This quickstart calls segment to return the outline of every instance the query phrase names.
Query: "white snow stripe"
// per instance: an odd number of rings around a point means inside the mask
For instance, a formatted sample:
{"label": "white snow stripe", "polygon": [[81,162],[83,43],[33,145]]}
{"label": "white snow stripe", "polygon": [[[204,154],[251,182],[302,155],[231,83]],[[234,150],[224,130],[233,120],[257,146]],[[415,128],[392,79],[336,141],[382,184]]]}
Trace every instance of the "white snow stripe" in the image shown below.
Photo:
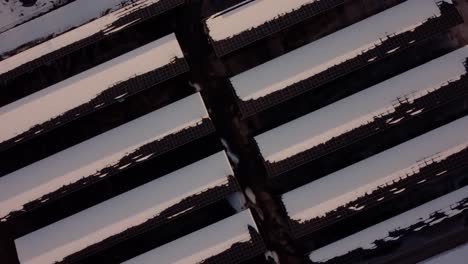
{"label": "white snow stripe", "polygon": [[460,264],[465,263],[468,258],[468,243],[463,245],[462,245],[454,249],[443,252],[427,260],[421,262],[420,264]]}
{"label": "white snow stripe", "polygon": [[207,19],[206,23],[209,30],[209,34],[212,39],[216,41],[226,39],[250,29],[255,28],[267,22],[275,19],[300,8],[300,7],[321,0],[290,0],[286,1],[278,0],[270,0],[266,1],[258,0],[249,2],[249,0],[236,5],[239,7],[234,7],[228,8],[232,11],[222,11],[214,15]]}
{"label": "white snow stripe", "polygon": [[15,240],[21,263],[53,263],[96,243],[124,231],[129,228],[142,224],[148,220],[157,216],[166,209],[177,204],[186,198],[203,192],[211,188],[228,184],[228,176],[234,175],[224,152],[220,152],[216,154],[136,188],[57,222]]}
{"label": "white snow stripe", "polygon": [[0,131],[0,142],[8,140],[16,136],[29,130],[36,125],[41,124],[83,104],[88,102],[106,90],[121,82],[157,69],[170,63],[176,58],[184,58],[174,33],[167,36],[118,57],[72,77],[21,99],[10,104],[0,108],[0,123],[8,124],[12,125],[2,127]]}
{"label": "white snow stripe", "polygon": [[[70,41],[76,41],[76,38],[80,37],[84,38],[97,30],[102,30],[102,27],[123,15],[135,6],[149,5],[160,1],[161,0],[140,0],[136,2],[132,0],[77,0],[64,6],[0,34],[0,55],[4,55],[28,43],[40,41],[51,36],[57,36],[73,28],[84,25],[85,27],[66,37],[52,43],[57,46],[61,45]],[[119,10],[96,23],[84,24],[102,16],[107,12],[111,11]],[[45,52],[42,48],[36,52]],[[122,8],[124,5],[129,7]]]}
{"label": "white snow stripe", "polygon": [[416,99],[425,95],[430,91],[436,90],[448,82],[459,79],[466,71],[463,63],[468,57],[468,45],[446,55],[362,91],[276,128],[255,137],[264,158],[271,163],[280,161],[324,143],[340,135],[373,121],[375,117],[393,112],[398,98],[408,97],[410,103]]}
{"label": "white snow stripe", "polygon": [[364,249],[372,249],[376,247],[375,242],[380,239],[391,240],[398,239],[395,237],[391,237],[389,233],[392,231],[404,229],[423,221],[432,222],[431,215],[436,212],[441,212],[446,214],[451,217],[460,213],[459,210],[452,209],[452,206],[456,206],[460,202],[468,197],[468,186],[422,205],[397,216],[354,234],[336,242],[314,251],[308,257],[315,262],[324,262],[336,257],[342,256],[353,250],[361,248]]}
{"label": "white snow stripe", "polygon": [[248,228],[250,226],[257,230],[256,225],[250,212],[250,209],[242,212],[216,223],[169,243],[141,255],[127,261],[123,264],[148,264],[152,263],[165,264],[194,264],[199,263],[208,258],[219,254],[228,249],[236,243],[251,242],[251,237]]}
{"label": "white snow stripe", "polygon": [[283,201],[289,216],[294,220],[302,222],[324,216],[328,213],[359,198],[399,179],[417,173],[423,160],[433,159],[437,162],[468,147],[468,124],[468,117],[465,117],[432,131],[357,163],[305,185],[283,195]]}
{"label": "white snow stripe", "polygon": [[13,211],[21,210],[26,203],[36,200],[45,195],[55,191],[66,185],[74,183],[85,177],[92,176],[102,169],[116,165],[120,159],[133,152],[143,145],[163,138],[168,135],[176,133],[184,129],[196,126],[204,119],[209,117],[200,95],[197,93],[139,118],[51,156],[4,176],[0,178],[0,219]]}
{"label": "white snow stripe", "polygon": [[[106,34],[110,34],[130,26],[138,21],[139,19],[130,22],[122,26],[113,29],[110,25],[119,19],[160,0],[143,0],[127,6],[92,21],[86,24],[71,30],[65,33],[23,51],[0,62],[0,75],[8,72],[28,62],[32,61],[55,51],[59,50],[85,38],[93,35],[97,33],[102,32]],[[0,43],[2,40],[2,35],[0,35]],[[12,36],[4,36],[8,38]]]}
{"label": "white snow stripe", "polygon": [[390,35],[412,30],[430,18],[441,14],[435,1],[409,0],[364,20],[293,51],[233,77],[230,80],[239,98],[244,101],[257,99],[313,76],[345,61],[355,57],[379,43]]}

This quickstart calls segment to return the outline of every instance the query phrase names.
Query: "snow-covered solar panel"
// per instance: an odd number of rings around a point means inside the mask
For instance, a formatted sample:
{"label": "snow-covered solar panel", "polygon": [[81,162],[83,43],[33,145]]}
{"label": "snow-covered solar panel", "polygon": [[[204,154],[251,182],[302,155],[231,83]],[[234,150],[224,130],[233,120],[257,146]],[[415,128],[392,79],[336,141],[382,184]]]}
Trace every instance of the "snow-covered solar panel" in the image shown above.
{"label": "snow-covered solar panel", "polygon": [[[321,263],[326,262],[338,257],[344,257],[349,253],[356,250],[371,250],[377,248],[379,243],[398,240],[404,237],[404,232],[417,232],[426,228],[436,225],[461,213],[468,209],[468,187],[463,188],[422,205],[385,221],[326,246],[318,249],[312,252],[308,257],[315,263]],[[399,231],[394,233],[392,234],[393,231]]]}
{"label": "snow-covered solar panel", "polygon": [[25,1],[17,0],[5,0],[0,2],[0,33],[1,33],[9,29],[47,12],[52,9],[67,3],[72,0],[37,0],[34,4],[30,5],[24,4]]}
{"label": "snow-covered solar panel", "polygon": [[348,97],[255,137],[264,159],[269,175],[276,176],[348,145],[403,122],[462,97],[468,95],[468,78],[465,64],[468,60],[468,45],[444,56]]}
{"label": "snow-covered solar panel", "polygon": [[0,219],[6,220],[9,216],[17,214],[32,207],[37,207],[51,200],[57,199],[74,189],[83,187],[110,176],[139,163],[162,154],[211,133],[214,129],[200,94],[197,93],[125,124],[65,150],[6,175],[0,178]]}
{"label": "snow-covered solar panel", "polygon": [[324,226],[329,222],[339,219],[373,206],[383,200],[389,199],[410,189],[418,188],[418,185],[432,179],[449,175],[458,169],[468,166],[468,117],[464,117],[446,125],[357,163],[326,176],[294,190],[283,195],[282,199],[288,214],[291,220],[291,224],[294,234],[299,237]]}
{"label": "snow-covered solar panel", "polygon": [[40,17],[0,34],[0,55],[7,58],[0,62],[0,80],[6,80],[32,70],[51,61],[96,42],[112,34],[116,33],[183,3],[183,0],[141,0],[137,1],[125,0],[77,0]]}
{"label": "snow-covered solar panel", "polygon": [[310,18],[320,13],[344,3],[344,0],[288,0],[290,1],[276,0],[265,1],[261,0],[246,0],[235,6],[222,11],[209,17],[205,22],[210,39],[218,56],[222,56],[245,46]]}
{"label": "snow-covered solar panel", "polygon": [[420,262],[420,264],[455,264],[459,263],[460,264],[465,263],[468,258],[468,243],[467,243],[456,248],[442,253],[431,258],[425,261]]}
{"label": "snow-covered solar panel", "polygon": [[239,263],[260,254],[264,253],[265,249],[255,222],[249,210],[247,210],[228,218],[160,247],[124,262],[126,264],[131,264],[135,263],[142,264],[150,264],[154,263],[163,264],[176,264],[217,263],[230,264]]}
{"label": "snow-covered solar panel", "polygon": [[0,108],[0,123],[5,124],[0,131],[0,149],[5,149],[15,144],[38,135],[79,117],[87,114],[171,78],[188,70],[189,69],[174,33],[162,38],[81,73]]}
{"label": "snow-covered solar panel", "polygon": [[409,0],[398,5],[295,50],[244,72],[231,78],[230,81],[238,97],[238,103],[243,116],[247,117],[311,90],[321,85],[339,77],[352,72],[413,45],[430,36],[462,22],[462,19],[453,5],[443,1],[442,3],[447,6],[442,13],[435,1]]}
{"label": "snow-covered solar panel", "polygon": [[20,262],[33,264],[44,263],[54,263],[62,260],[68,256],[81,251],[95,244],[110,240],[125,231],[131,236],[131,230],[144,225],[158,226],[166,223],[177,217],[186,215],[210,203],[224,198],[231,193],[238,191],[238,187],[228,160],[224,152],[220,152],[167,175],[66,218],[15,240]]}

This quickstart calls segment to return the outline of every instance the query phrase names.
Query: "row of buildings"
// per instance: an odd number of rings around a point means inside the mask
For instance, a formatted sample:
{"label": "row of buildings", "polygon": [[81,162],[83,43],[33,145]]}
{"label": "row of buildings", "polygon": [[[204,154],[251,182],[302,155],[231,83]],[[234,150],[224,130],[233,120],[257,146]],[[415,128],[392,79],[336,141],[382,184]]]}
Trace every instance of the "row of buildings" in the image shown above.
{"label": "row of buildings", "polygon": [[466,4],[459,0],[296,0],[198,1],[168,0],[36,1],[30,4],[11,0],[0,5],[5,16],[0,20],[0,253],[1,263],[323,263],[462,263],[468,238],[468,76],[468,45],[460,34],[466,26],[463,20]]}

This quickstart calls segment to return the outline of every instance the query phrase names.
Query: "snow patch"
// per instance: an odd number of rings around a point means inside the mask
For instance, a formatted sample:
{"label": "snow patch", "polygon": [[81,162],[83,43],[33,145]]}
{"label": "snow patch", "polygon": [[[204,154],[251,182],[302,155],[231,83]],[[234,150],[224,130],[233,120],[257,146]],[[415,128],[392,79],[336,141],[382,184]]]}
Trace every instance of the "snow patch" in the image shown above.
{"label": "snow patch", "polygon": [[65,0],[37,0],[35,4],[31,6],[24,6],[20,0],[2,0],[0,3],[0,34],[5,31],[29,20],[36,16],[38,16],[47,12],[52,9],[56,6],[60,5],[66,2]]}
{"label": "snow patch", "polygon": [[245,189],[245,193],[249,200],[250,201],[254,204],[256,204],[256,196],[250,187],[248,187]]}

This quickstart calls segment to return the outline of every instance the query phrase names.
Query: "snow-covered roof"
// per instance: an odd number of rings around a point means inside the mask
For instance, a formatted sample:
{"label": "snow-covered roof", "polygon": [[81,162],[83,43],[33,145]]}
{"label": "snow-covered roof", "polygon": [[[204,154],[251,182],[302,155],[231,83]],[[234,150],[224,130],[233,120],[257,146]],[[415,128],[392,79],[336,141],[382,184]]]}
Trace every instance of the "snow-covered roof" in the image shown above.
{"label": "snow-covered roof", "polygon": [[332,67],[355,57],[385,40],[390,35],[410,31],[423,23],[430,18],[441,15],[438,5],[433,1],[409,0],[339,31],[329,35],[284,55],[274,59],[231,78],[230,80],[238,96],[242,101],[255,100],[307,79]]}
{"label": "snow-covered roof", "polygon": [[[422,223],[426,224],[412,231],[418,231],[425,227],[434,225],[441,222],[444,219],[449,218],[461,213],[467,207],[465,206],[461,209],[455,209],[457,205],[468,197],[468,186],[429,202],[397,216],[380,223],[326,246],[312,252],[308,257],[315,262],[325,262],[333,258],[345,255],[349,252],[360,248],[365,249],[373,249],[377,247],[375,243],[378,240],[390,241],[398,239],[398,237],[394,237],[389,233],[396,230],[401,230],[409,228],[413,225],[424,222]],[[431,217],[435,212],[447,214],[445,218],[439,219]]]}
{"label": "snow-covered roof", "polygon": [[[72,184],[86,178],[107,176],[103,170],[117,166],[116,170],[122,170],[136,163],[146,160],[152,156],[152,152],[143,157],[135,156],[141,148],[155,142],[162,141],[165,137],[199,125],[209,117],[201,96],[197,93],[125,124],[53,155],[0,178],[0,218],[7,216],[12,212],[21,210],[25,204],[35,201],[48,194],[56,191],[62,187]],[[120,162],[130,157],[132,159],[124,164]]]}
{"label": "snow-covered roof", "polygon": [[[200,263],[209,258],[217,255],[229,249],[237,243],[252,243],[252,238],[248,228],[252,227],[258,232],[256,225],[250,211],[246,210],[233,216],[202,229],[167,244],[124,262],[126,264],[136,263],[141,264],[145,263],[172,264],[193,264]],[[237,254],[243,254],[243,252],[237,252]]]}
{"label": "snow-covered roof", "polygon": [[325,1],[313,0],[292,0],[288,1],[274,0],[267,1],[257,0],[247,0],[227,9],[217,13],[206,19],[205,24],[207,30],[211,41],[218,56],[222,56],[249,44],[259,40],[310,18],[320,13],[337,6],[343,4],[346,0],[329,0]]}
{"label": "snow-covered roof", "polygon": [[[36,231],[19,238],[15,240],[20,263],[54,263],[61,260],[67,256],[124,231],[129,228],[140,225],[160,214],[163,211],[179,203],[186,198],[199,194],[209,189],[228,184],[228,176],[234,176],[224,151],[216,154],[129,191]],[[239,218],[235,224],[241,224]]]}
{"label": "snow-covered roof", "polygon": [[67,0],[38,0],[32,5],[25,5],[19,0],[0,0],[0,33],[5,31],[19,24],[23,23],[52,9],[59,5],[67,2]]}
{"label": "snow-covered roof", "polygon": [[438,162],[468,147],[468,117],[464,117],[444,126],[385,151],[326,176],[294,190],[283,195],[282,199],[288,214],[292,220],[303,222],[323,216],[339,207],[347,204],[386,185],[391,185],[394,181],[411,176],[425,166],[424,161]]}
{"label": "snow-covered roof", "polygon": [[[110,11],[120,10],[101,22],[105,21],[109,23],[123,15],[125,15],[133,10],[142,6],[146,6],[162,0],[140,0],[136,2],[132,0],[102,0],[98,1],[90,0],[77,0],[34,19],[28,22],[13,28],[0,34],[0,55],[10,52],[26,44],[34,42],[39,42],[53,35],[58,35],[71,29],[82,25],[95,19],[100,17]],[[80,30],[84,37],[89,36],[90,31],[104,25],[97,22],[97,24],[89,24],[84,27],[88,28]],[[122,6],[129,6],[122,9]],[[64,42],[60,42],[56,44],[59,44]]]}
{"label": "snow-covered roof", "polygon": [[[265,161],[272,163],[281,161],[324,143],[345,133],[371,122],[377,117],[384,116],[395,111],[397,99],[406,97],[410,102],[429,93],[443,86],[449,81],[454,81],[467,72],[464,63],[468,57],[468,45],[444,56],[383,82],[327,106],[255,137]],[[389,120],[389,122],[397,122],[397,120]]]}
{"label": "snow-covered roof", "polygon": [[229,38],[249,29],[255,28],[267,22],[275,19],[298,9],[303,6],[318,1],[316,0],[293,0],[287,1],[275,0],[265,1],[253,0],[248,0],[242,2],[235,6],[214,15],[207,19],[206,22],[209,32],[210,37],[215,41],[217,41]]}
{"label": "snow-covered roof", "polygon": [[[0,134],[0,145],[4,142],[19,136],[26,132],[41,133],[44,128],[39,125],[58,117],[84,104],[91,102],[107,91],[128,80],[153,71],[170,64],[176,59],[184,58],[174,33],[134,50],[72,77],[37,92],[5,106],[0,108],[0,123],[11,125],[2,127]],[[93,109],[101,107],[105,102],[99,99]],[[129,92],[121,92],[115,99],[126,96]],[[18,137],[17,141],[23,140]],[[164,75],[161,79],[166,78]]]}
{"label": "snow-covered roof", "polygon": [[468,243],[465,244],[460,246],[455,248],[455,249],[450,250],[437,255],[427,260],[421,262],[421,264],[445,264],[454,263],[452,264],[460,263],[460,264],[465,262],[468,258]]}
{"label": "snow-covered roof", "polygon": [[[135,16],[134,20],[123,19],[149,6],[159,2],[161,0],[141,0],[131,4],[129,0],[109,1],[107,0],[97,1],[78,0],[70,4],[33,21],[4,33],[0,35],[0,42],[4,43],[0,49],[0,54],[6,52],[13,50],[21,44],[25,44],[33,40],[44,38],[51,34],[57,34],[66,31],[58,29],[64,27],[65,22],[70,24],[67,29],[76,26],[79,26],[65,33],[23,51],[0,62],[0,76],[4,75],[28,63],[47,55],[65,48],[73,48],[72,44],[93,36],[97,34],[101,37],[120,31],[138,22],[145,17],[141,15]],[[83,22],[78,22],[69,18],[70,13],[80,15],[79,20],[87,21],[86,15],[96,19],[82,26]],[[61,20],[61,16],[65,16],[68,18],[62,23],[56,23],[57,20]],[[109,9],[114,11],[105,15],[103,11]],[[82,13],[76,11],[83,8],[87,9]],[[54,21],[55,27],[49,25],[50,21]],[[125,3],[125,7],[117,9]],[[34,64],[36,68],[39,64],[39,62]],[[86,10],[92,6],[92,10]]]}

